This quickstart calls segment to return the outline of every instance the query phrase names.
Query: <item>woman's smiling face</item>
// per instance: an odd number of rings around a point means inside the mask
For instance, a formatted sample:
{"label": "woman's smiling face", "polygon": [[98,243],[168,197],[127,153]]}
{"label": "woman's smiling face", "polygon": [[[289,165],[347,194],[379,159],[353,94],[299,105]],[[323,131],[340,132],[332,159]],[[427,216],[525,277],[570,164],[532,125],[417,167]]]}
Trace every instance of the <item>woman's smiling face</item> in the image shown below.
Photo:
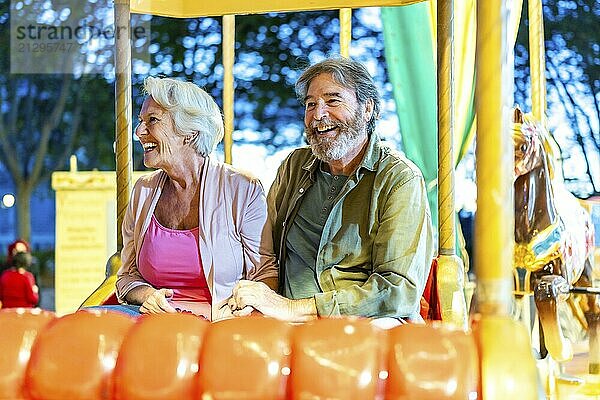
{"label": "woman's smiling face", "polygon": [[144,165],[149,168],[163,168],[169,165],[173,162],[173,158],[179,151],[184,142],[184,138],[176,133],[175,127],[171,116],[168,111],[159,105],[151,96],[145,99],[140,111],[139,118],[139,124],[136,128],[135,133],[143,147],[144,151]]}

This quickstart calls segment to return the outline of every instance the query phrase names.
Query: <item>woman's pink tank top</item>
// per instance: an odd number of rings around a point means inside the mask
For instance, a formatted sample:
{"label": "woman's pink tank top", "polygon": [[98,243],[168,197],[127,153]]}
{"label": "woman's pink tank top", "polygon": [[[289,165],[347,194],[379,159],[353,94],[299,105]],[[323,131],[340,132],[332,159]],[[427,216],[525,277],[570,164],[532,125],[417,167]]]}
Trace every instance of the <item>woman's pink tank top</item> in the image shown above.
{"label": "woman's pink tank top", "polygon": [[210,320],[210,313],[211,295],[203,272],[198,245],[198,227],[188,230],[177,230],[163,227],[153,215],[145,235],[139,255],[139,272],[146,281],[156,288],[166,288],[173,289],[174,294],[171,302],[173,306],[183,311],[190,311],[198,315],[203,315]]}

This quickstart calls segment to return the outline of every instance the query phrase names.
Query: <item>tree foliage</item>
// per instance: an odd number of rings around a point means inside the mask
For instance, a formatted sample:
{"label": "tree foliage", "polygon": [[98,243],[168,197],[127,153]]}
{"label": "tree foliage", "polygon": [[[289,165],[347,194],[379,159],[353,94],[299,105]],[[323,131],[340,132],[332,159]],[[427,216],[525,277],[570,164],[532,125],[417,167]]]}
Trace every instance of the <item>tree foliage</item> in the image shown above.
{"label": "tree foliage", "polygon": [[30,240],[30,198],[37,186],[48,181],[53,171],[65,169],[69,156],[74,153],[78,154],[83,167],[94,168],[100,167],[113,168],[112,140],[106,138],[114,135],[114,88],[102,76],[66,74],[29,74],[25,65],[21,72],[18,65],[13,67],[17,72],[12,74],[9,54],[17,49],[10,48],[10,1],[0,0],[0,52],[5,56],[0,59],[0,162],[11,177],[16,189],[17,229],[16,236]]}
{"label": "tree foliage", "polygon": [[[46,181],[54,170],[66,169],[68,156],[77,153],[81,169],[114,169],[114,73],[111,48],[104,48],[95,62],[103,65],[102,73],[45,74],[43,75],[10,73],[10,0],[0,0],[0,55],[0,112],[0,169],[9,173],[17,189],[19,224],[18,236],[29,237],[29,197],[35,187]],[[236,16],[235,103],[235,141],[241,143],[252,143],[266,147],[271,153],[282,147],[302,144],[302,109],[294,93],[293,84],[304,67],[328,55],[339,53],[339,24],[337,11],[311,12]],[[566,178],[577,195],[586,196],[600,191],[600,175],[598,171],[600,96],[600,46],[596,28],[600,19],[600,6],[596,0],[544,0],[549,102],[551,113],[565,116],[568,123],[565,132],[556,134],[563,151]],[[149,75],[181,77],[193,81],[206,89],[222,105],[222,85],[221,18],[178,19],[144,16],[151,25],[150,62],[133,61],[133,110],[134,120],[143,99],[139,89],[144,78]],[[390,115],[394,109],[384,58],[381,22],[373,10],[361,9],[353,12],[353,37],[351,56],[365,62],[384,95],[384,111]],[[528,97],[528,72],[526,24],[524,19],[516,51],[515,93],[518,103],[525,104]],[[134,168],[143,169],[140,147],[134,146]],[[573,165],[586,165],[578,171]],[[101,0],[89,1],[97,5]]]}
{"label": "tree foliage", "polygon": [[[282,146],[294,146],[303,143],[302,132],[302,108],[295,96],[293,86],[301,71],[310,64],[329,55],[339,54],[339,14],[336,10],[328,11],[236,16],[236,48],[234,73],[235,83],[235,140],[240,143],[256,143],[273,152]],[[152,17],[153,61],[148,73],[154,75],[180,76],[193,81],[206,89],[221,104],[223,73],[221,45],[221,18],[208,18],[175,20],[168,18]],[[353,56],[365,60],[371,60],[372,71],[384,91],[390,91],[389,87],[384,87],[386,73],[383,55],[383,39],[380,25],[367,22],[360,15],[366,11],[356,10],[353,17]],[[244,135],[248,130],[259,135]],[[140,77],[134,81],[140,84]],[[290,135],[288,128],[293,128]]]}
{"label": "tree foliage", "polygon": [[[0,162],[11,177],[17,192],[18,236],[30,238],[30,197],[35,187],[46,181],[54,170],[66,169],[69,154],[77,154],[81,169],[114,169],[113,143],[114,139],[114,77],[111,48],[104,48],[95,60],[104,66],[104,74],[81,73],[74,69],[72,74],[11,74],[9,57],[3,57],[0,66]],[[263,145],[273,152],[281,146],[302,144],[302,111],[293,91],[293,84],[302,68],[326,55],[339,53],[339,26],[337,10],[315,13],[290,13],[238,16],[236,20],[235,113],[236,141]],[[181,77],[193,81],[203,87],[221,103],[223,71],[221,45],[221,18],[177,19],[147,16],[151,21],[152,44],[147,48],[151,56],[150,64],[133,60],[133,116],[139,109],[143,96],[139,91],[143,79],[149,75]],[[364,25],[355,14],[353,23],[356,40],[371,40],[369,49],[378,59],[372,72],[385,77],[381,31]],[[3,54],[10,54],[10,0],[0,0],[0,46]],[[76,13],[66,13],[50,2],[25,2],[25,6],[36,8],[28,11],[34,19],[49,10],[55,12],[50,18],[58,19],[67,14],[69,18]],[[103,18],[106,13],[96,0],[92,8],[86,12],[91,20]],[[143,169],[141,149],[134,145],[134,169]],[[81,3],[81,7],[88,7],[89,3]],[[257,133],[248,136],[249,130]]]}
{"label": "tree foliage", "polygon": [[[600,193],[600,37],[597,30],[600,25],[600,3],[596,0],[546,0],[543,7],[545,38],[545,52],[548,101],[548,121],[556,139],[561,147],[565,180],[570,190],[580,197],[586,198]],[[527,10],[523,9],[525,22],[521,24],[516,50],[515,71],[515,81],[516,85],[515,98],[518,103],[525,104],[530,97],[528,60]]]}

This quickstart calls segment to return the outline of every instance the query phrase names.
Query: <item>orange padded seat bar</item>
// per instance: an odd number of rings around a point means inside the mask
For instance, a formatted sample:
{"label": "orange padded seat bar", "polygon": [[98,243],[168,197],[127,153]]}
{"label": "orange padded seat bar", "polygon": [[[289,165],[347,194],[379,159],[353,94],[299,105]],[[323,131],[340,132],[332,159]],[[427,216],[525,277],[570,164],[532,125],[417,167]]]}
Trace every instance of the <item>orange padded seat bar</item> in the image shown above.
{"label": "orange padded seat bar", "polygon": [[123,342],[115,368],[114,375],[115,388],[114,399],[121,400],[174,400],[199,398],[197,394],[197,378],[199,357],[204,335],[210,323],[193,315],[192,314],[155,314],[142,316],[128,333]]}
{"label": "orange padded seat bar", "polygon": [[26,373],[25,386],[29,400],[91,400],[110,399],[112,391],[112,374],[123,339],[135,320],[121,313],[102,311],[81,311],[53,320],[34,344]]}
{"label": "orange padded seat bar", "polygon": [[273,319],[262,317],[249,317],[220,321],[212,324],[206,334],[201,352],[199,378],[200,394],[198,398],[216,400],[267,400],[284,399],[287,382],[290,371],[291,337],[290,333],[293,327],[289,324]]}
{"label": "orange padded seat bar", "polygon": [[385,375],[386,332],[373,326],[365,319],[322,319],[295,327],[293,337],[290,397],[294,399],[338,399],[351,400],[380,399],[383,395],[382,379]]}
{"label": "orange padded seat bar", "polygon": [[28,309],[18,308],[16,309],[1,309],[0,315],[0,399],[20,400],[25,399],[24,386],[26,368],[30,358],[31,350],[35,340],[43,331],[49,322],[56,318],[54,313],[37,309]]}
{"label": "orange padded seat bar", "polygon": [[479,364],[477,346],[473,335],[457,330],[452,330],[439,324],[425,325],[407,324],[392,329],[388,332],[389,338],[388,363],[388,375],[386,387],[386,399],[419,400],[442,400],[447,399],[466,400],[478,398],[479,380]]}

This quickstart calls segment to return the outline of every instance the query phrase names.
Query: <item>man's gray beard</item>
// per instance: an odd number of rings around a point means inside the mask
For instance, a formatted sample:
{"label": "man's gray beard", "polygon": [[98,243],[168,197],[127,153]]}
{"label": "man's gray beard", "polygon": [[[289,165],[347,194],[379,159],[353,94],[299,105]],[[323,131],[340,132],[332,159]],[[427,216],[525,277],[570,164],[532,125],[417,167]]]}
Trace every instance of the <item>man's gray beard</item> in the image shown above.
{"label": "man's gray beard", "polygon": [[313,153],[317,158],[325,162],[337,161],[343,158],[346,154],[359,145],[362,140],[361,134],[366,128],[366,124],[360,124],[360,119],[356,118],[348,123],[337,122],[336,124],[339,128],[339,134],[334,137],[323,137],[315,132],[314,128],[305,127],[305,135]]}

